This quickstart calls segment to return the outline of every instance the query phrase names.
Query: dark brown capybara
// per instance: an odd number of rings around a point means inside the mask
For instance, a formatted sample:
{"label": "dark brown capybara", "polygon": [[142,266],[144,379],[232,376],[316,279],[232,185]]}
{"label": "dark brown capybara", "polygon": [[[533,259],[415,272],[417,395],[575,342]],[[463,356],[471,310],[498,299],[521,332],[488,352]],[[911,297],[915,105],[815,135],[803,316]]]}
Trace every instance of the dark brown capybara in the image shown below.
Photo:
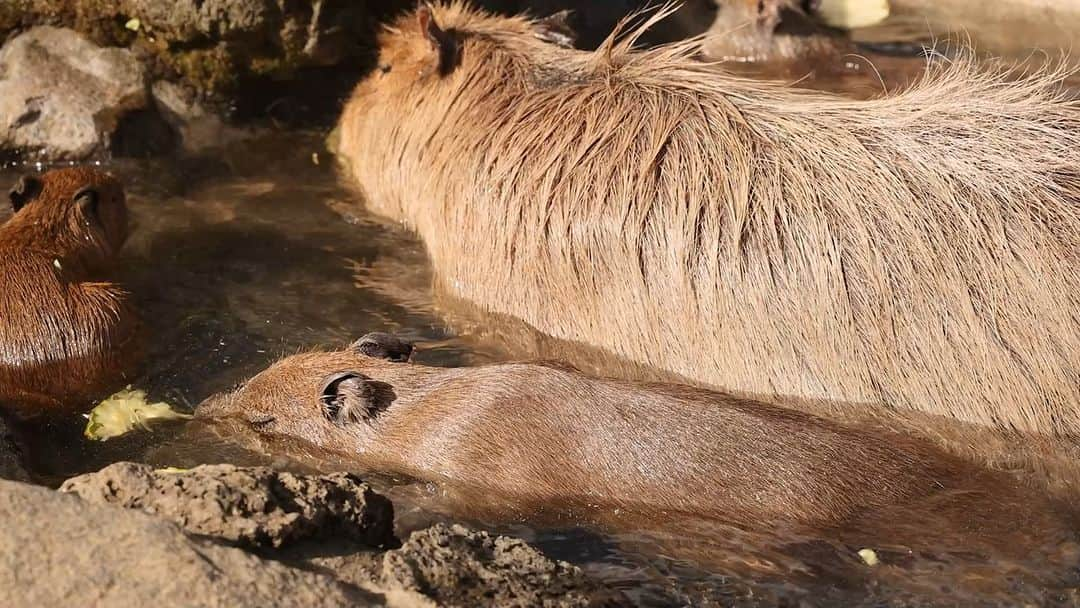
{"label": "dark brown capybara", "polygon": [[469,499],[474,510],[492,502],[536,513],[562,509],[612,525],[669,522],[682,517],[715,520],[756,527],[791,525],[834,532],[844,538],[901,543],[946,550],[953,544],[1029,552],[1032,538],[1051,545],[1072,535],[1050,504],[1007,475],[994,473],[946,453],[928,443],[892,433],[853,428],[769,404],[682,385],[617,381],[590,377],[566,366],[538,363],[504,363],[471,368],[436,368],[366,355],[382,337],[369,335],[343,351],[299,354],[281,360],[230,394],[210,399],[196,410],[200,418],[236,421],[265,437],[302,441],[354,465],[441,483]]}
{"label": "dark brown capybara", "polygon": [[[695,60],[700,40],[635,51],[639,31],[615,35],[593,53],[568,48],[546,22],[493,16],[456,2],[421,8],[397,21],[380,39],[380,68],[359,84],[340,121],[340,155],[373,210],[414,227],[426,243],[441,287],[487,310],[512,315],[555,337],[597,345],[626,358],[739,394],[858,404],[877,410],[914,410],[1008,433],[1080,438],[1080,107],[1060,94],[1060,73],[1012,80],[962,59],[933,65],[919,84],[888,98],[860,101],[741,78]],[[947,446],[961,453],[973,443],[961,440]]]}
{"label": "dark brown capybara", "polygon": [[87,401],[121,385],[136,356],[135,334],[138,323],[128,292],[112,281],[115,259],[128,235],[128,215],[123,187],[115,177],[93,167],[73,167],[22,177],[10,191],[9,199],[15,213],[0,229],[0,406],[23,418],[85,405]]}

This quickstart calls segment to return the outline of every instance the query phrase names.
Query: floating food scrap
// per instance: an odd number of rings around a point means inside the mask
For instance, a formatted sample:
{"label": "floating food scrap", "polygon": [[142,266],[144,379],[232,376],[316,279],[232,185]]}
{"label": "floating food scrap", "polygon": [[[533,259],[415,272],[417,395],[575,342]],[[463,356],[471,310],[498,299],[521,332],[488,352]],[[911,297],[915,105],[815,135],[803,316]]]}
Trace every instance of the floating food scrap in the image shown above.
{"label": "floating food scrap", "polygon": [[858,555],[866,565],[873,567],[880,563],[879,559],[875,551],[869,548],[865,548],[858,551]]}
{"label": "floating food scrap", "polygon": [[147,403],[145,390],[133,389],[129,386],[104,400],[87,415],[88,421],[84,434],[88,439],[102,441],[125,434],[138,426],[149,431],[148,423],[153,420],[188,419],[190,415],[174,411],[166,402]]}
{"label": "floating food scrap", "polygon": [[814,11],[817,16],[829,26],[844,29],[853,29],[875,25],[886,19],[890,13],[890,8],[887,0],[820,0]]}

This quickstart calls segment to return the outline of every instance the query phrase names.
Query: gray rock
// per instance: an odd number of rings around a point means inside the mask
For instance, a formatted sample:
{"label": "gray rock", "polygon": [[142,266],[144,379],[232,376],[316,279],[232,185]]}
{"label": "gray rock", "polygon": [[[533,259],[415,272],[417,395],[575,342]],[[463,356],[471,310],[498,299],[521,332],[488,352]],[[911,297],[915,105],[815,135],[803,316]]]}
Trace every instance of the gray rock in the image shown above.
{"label": "gray rock", "polygon": [[386,606],[384,597],[345,586],[329,576],[292,569],[279,563],[260,559],[239,549],[190,538],[172,523],[140,513],[86,503],[76,497],[20,483],[0,481],[0,582],[4,605],[45,608],[67,606],[126,607],[130,606],[241,607],[290,606],[303,607]]}
{"label": "gray rock", "polygon": [[143,67],[131,52],[116,48],[100,48],[71,30],[41,25],[10,40],[0,51],[0,149],[34,151],[53,159],[83,159],[107,150],[112,135],[124,114],[147,106],[149,100],[147,78]]}
{"label": "gray rock", "polygon": [[156,471],[147,465],[123,462],[111,465],[99,471],[67,480],[59,490],[77,495],[88,502],[136,509],[168,519],[192,533],[208,536],[249,547],[280,547],[307,539],[348,539],[368,548],[398,545],[393,533],[393,507],[389,500],[373,491],[354,475],[343,473],[315,476],[296,475],[267,468],[239,468],[232,465],[205,465],[181,472]]}

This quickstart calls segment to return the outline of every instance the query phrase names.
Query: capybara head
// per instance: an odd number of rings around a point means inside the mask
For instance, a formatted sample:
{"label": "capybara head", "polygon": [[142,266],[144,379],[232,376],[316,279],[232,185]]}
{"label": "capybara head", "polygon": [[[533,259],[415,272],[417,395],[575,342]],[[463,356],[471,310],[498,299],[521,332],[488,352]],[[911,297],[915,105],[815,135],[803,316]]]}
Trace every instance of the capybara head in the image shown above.
{"label": "capybara head", "polygon": [[18,225],[34,228],[25,230],[38,242],[27,245],[45,249],[64,248],[69,253],[77,252],[88,257],[86,261],[107,258],[117,253],[128,237],[128,218],[124,191],[120,182],[109,173],[90,167],[72,167],[20,178],[9,192],[9,200],[15,214],[10,221],[13,226]]}
{"label": "capybara head", "polygon": [[385,374],[388,367],[407,360],[413,352],[412,344],[387,334],[373,333],[364,336],[342,351],[305,353],[280,361],[249,380],[233,393],[212,399],[201,405],[198,412],[200,417],[228,417],[241,420],[261,435],[303,440],[327,450],[356,454],[371,433],[371,420],[394,401],[393,389],[384,382],[373,379],[367,372],[374,368]]}
{"label": "capybara head", "polygon": [[405,90],[433,83],[456,72],[467,74],[483,67],[487,62],[528,58],[532,63],[555,62],[560,50],[573,48],[574,34],[567,21],[568,12],[561,12],[540,20],[531,20],[519,17],[496,17],[480,11],[466,9],[462,2],[437,6],[423,5],[413,13],[402,17],[379,37],[380,56],[377,70],[371,76],[361,94],[399,94]]}
{"label": "capybara head", "polygon": [[110,276],[113,262],[128,235],[126,202],[122,184],[109,173],[90,167],[74,167],[21,177],[7,195],[15,214],[0,227],[0,405],[28,418],[54,409],[80,406],[119,387],[138,358],[138,349],[133,339],[139,324],[128,293]]}

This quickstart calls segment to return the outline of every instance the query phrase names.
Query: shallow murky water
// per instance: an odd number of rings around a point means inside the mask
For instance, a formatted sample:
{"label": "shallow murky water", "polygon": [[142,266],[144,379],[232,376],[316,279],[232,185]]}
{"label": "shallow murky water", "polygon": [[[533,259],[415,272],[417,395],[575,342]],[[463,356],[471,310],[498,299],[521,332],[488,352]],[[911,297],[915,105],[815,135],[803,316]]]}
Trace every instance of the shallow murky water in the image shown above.
{"label": "shallow murky water", "polygon": [[[661,374],[622,363],[594,350],[550,340],[513,321],[492,318],[432,292],[430,271],[421,242],[401,228],[371,216],[338,177],[319,133],[267,134],[201,161],[117,161],[108,167],[127,181],[135,228],[124,255],[123,279],[139,300],[150,340],[146,363],[134,384],[183,408],[192,408],[211,394],[228,389],[285,354],[316,347],[337,347],[373,330],[396,331],[418,341],[420,362],[437,365],[466,365],[533,356],[565,358],[590,371],[633,377],[663,378]],[[602,532],[569,518],[548,522],[517,518],[485,521],[451,504],[439,487],[376,477],[376,485],[395,498],[402,532],[444,517],[470,520],[475,525],[525,538],[557,557],[577,563],[643,605],[891,605],[926,604],[1074,605],[1077,570],[1062,565],[1060,573],[1033,573],[1022,560],[1002,561],[984,555],[914,554],[899,548],[878,548],[883,566],[869,569],[856,554],[858,547],[784,531],[767,532],[716,523],[688,522],[679,533]],[[190,466],[201,463],[271,464],[291,468],[339,468],[325,461],[296,461],[243,448],[194,423],[173,425],[99,444],[81,438],[82,418],[74,417],[35,432],[30,448],[33,469],[46,484],[123,459],[163,466]],[[876,73],[863,67],[843,75],[804,81],[811,86],[842,89],[861,97],[881,89]],[[889,83],[903,82],[921,64],[919,60],[880,59]],[[0,182],[12,182],[20,170],[0,170]],[[1077,557],[1064,550],[1062,564]]]}

